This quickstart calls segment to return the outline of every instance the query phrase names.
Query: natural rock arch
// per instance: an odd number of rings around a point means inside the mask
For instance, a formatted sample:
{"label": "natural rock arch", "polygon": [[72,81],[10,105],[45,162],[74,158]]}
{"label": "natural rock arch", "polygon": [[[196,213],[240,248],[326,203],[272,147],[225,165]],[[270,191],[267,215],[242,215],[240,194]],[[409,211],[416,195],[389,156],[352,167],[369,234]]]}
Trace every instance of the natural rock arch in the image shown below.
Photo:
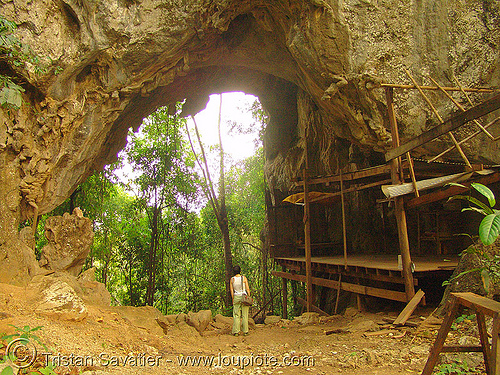
{"label": "natural rock arch", "polygon": [[[127,130],[139,126],[143,118],[158,107],[186,99],[185,114],[195,113],[203,107],[210,93],[240,90],[258,95],[271,117],[266,137],[267,172],[276,186],[285,185],[288,178],[302,162],[303,136],[306,126],[314,145],[315,169],[319,172],[333,172],[337,166],[337,153],[347,154],[350,142],[371,152],[384,150],[390,138],[387,132],[382,95],[371,89],[382,77],[388,81],[399,81],[405,66],[443,80],[455,73],[466,84],[498,83],[498,41],[499,9],[494,3],[453,1],[453,7],[441,7],[429,0],[408,3],[402,0],[383,1],[293,0],[170,0],[162,1],[103,0],[61,1],[37,0],[29,3],[15,0],[0,5],[4,16],[19,23],[18,36],[41,56],[52,61],[47,74],[36,75],[32,66],[17,67],[4,60],[0,68],[13,74],[26,90],[25,104],[18,112],[0,113],[1,194],[0,221],[0,267],[13,270],[3,281],[20,283],[37,270],[32,253],[18,235],[20,221],[49,211],[61,203],[94,170],[113,160],[125,143]],[[401,121],[409,135],[426,125],[427,114],[410,95],[403,106],[415,108]]]}

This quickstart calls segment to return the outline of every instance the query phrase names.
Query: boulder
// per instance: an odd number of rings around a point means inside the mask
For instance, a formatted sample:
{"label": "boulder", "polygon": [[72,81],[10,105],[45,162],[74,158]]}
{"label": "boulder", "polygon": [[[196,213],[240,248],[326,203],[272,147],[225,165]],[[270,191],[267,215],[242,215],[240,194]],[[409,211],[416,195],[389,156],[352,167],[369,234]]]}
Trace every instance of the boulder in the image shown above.
{"label": "boulder", "polygon": [[320,317],[318,313],[314,312],[305,312],[300,316],[295,318],[294,321],[296,321],[300,324],[315,324],[320,322]]}
{"label": "boulder", "polygon": [[93,267],[80,274],[77,280],[82,292],[81,296],[85,302],[90,303],[93,305],[102,306],[111,306],[111,296],[109,292],[106,288],[104,284],[96,281],[95,274],[96,269],[97,268]]}
{"label": "boulder", "polygon": [[[23,240],[13,237],[15,238],[9,238],[4,244],[0,243],[0,283],[5,283],[21,286],[25,286],[30,283],[31,278],[38,274],[40,271],[33,249],[28,246]],[[27,230],[23,229],[21,232],[25,235],[27,234]],[[9,251],[9,249],[15,249],[15,251]]]}
{"label": "boulder", "polygon": [[61,281],[56,281],[42,292],[42,299],[34,311],[40,315],[62,320],[77,321],[81,321],[88,316],[88,311],[82,299],[78,296],[73,288],[66,283]]}
{"label": "boulder", "polygon": [[177,316],[176,314],[175,323],[178,324],[181,322],[186,322],[187,320],[187,314],[183,313],[179,313]]}
{"label": "boulder", "polygon": [[162,329],[164,334],[167,334],[170,327],[173,326],[173,323],[172,323],[168,320],[166,316],[162,316],[155,318],[155,319],[158,324]]}
{"label": "boulder", "polygon": [[187,315],[187,321],[186,319],[187,324],[188,324],[193,327],[200,333],[201,333],[205,330],[208,325],[212,320],[212,312],[209,310],[201,310],[201,311],[194,313],[190,311]]}
{"label": "boulder", "polygon": [[40,293],[44,290],[48,288],[54,283],[59,281],[66,283],[72,287],[76,293],[86,304],[100,306],[110,306],[111,302],[111,296],[103,284],[95,280],[95,268],[91,268],[80,275],[78,278],[65,272],[58,271],[47,274],[46,275],[42,274],[33,277],[30,284],[30,288],[38,290]]}
{"label": "boulder", "polygon": [[48,241],[41,251],[40,266],[50,270],[60,271],[64,271],[74,276],[78,276],[81,271],[93,241],[92,223],[90,219],[83,217],[80,208],[75,208],[72,214],[66,213],[62,216],[52,216],[47,219],[45,225],[45,235]]}
{"label": "boulder", "polygon": [[267,325],[275,324],[279,322],[280,322],[281,318],[280,316],[270,315],[265,317],[264,323]]}

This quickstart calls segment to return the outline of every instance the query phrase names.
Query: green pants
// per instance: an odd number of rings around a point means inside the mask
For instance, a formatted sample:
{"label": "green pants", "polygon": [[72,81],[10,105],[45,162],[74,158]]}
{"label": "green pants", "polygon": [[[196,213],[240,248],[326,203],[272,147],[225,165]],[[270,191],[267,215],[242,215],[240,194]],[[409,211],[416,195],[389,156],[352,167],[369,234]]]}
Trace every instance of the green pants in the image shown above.
{"label": "green pants", "polygon": [[241,329],[244,333],[248,333],[248,318],[249,310],[250,306],[244,305],[241,302],[243,296],[239,295],[235,295],[233,299],[233,324],[232,333],[235,334],[239,333]]}

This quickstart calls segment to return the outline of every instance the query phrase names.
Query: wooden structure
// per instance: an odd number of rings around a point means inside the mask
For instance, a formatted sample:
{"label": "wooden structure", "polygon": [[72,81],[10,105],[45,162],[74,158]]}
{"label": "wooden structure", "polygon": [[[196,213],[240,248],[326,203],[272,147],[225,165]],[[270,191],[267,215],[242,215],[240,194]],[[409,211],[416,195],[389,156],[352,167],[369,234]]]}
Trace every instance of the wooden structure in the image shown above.
{"label": "wooden structure", "polygon": [[[267,205],[271,231],[271,256],[282,267],[282,271],[273,271],[274,275],[283,279],[283,310],[287,312],[286,301],[286,279],[305,283],[307,292],[307,311],[313,310],[315,297],[313,285],[365,295],[405,302],[410,301],[415,294],[415,285],[419,285],[420,280],[449,277],[458,263],[458,253],[467,246],[462,238],[460,244],[450,245],[457,240],[456,234],[464,232],[460,227],[454,232],[441,228],[442,215],[453,213],[421,209],[426,205],[443,200],[467,189],[454,186],[444,188],[438,185],[425,194],[419,190],[419,180],[449,175],[455,173],[463,177],[466,186],[475,180],[487,185],[500,181],[500,173],[495,169],[484,175],[479,174],[473,175],[473,171],[482,171],[484,166],[471,164],[460,147],[464,140],[458,141],[451,132],[469,121],[475,121],[481,129],[475,134],[488,133],[491,140],[497,140],[486,129],[498,120],[483,127],[476,119],[500,108],[500,94],[468,110],[460,106],[461,113],[446,121],[441,118],[425,94],[423,90],[460,91],[493,92],[487,89],[470,89],[442,87],[438,85],[429,87],[418,86],[413,78],[408,74],[415,84],[408,86],[383,84],[386,96],[387,107],[393,142],[392,147],[386,154],[387,164],[347,173],[340,170],[338,174],[330,176],[310,176],[308,169],[306,133],[306,165],[301,178],[295,180],[296,187],[302,190],[301,207],[283,203]],[[363,191],[380,192],[381,185],[401,186],[406,181],[411,181],[413,193],[397,195],[388,199],[378,199],[378,203],[393,203],[400,252],[389,251],[385,236],[376,253],[366,254],[348,254],[345,196]],[[438,118],[440,125],[404,144],[400,145],[393,95],[394,88],[418,89]],[[453,147],[439,155],[443,155],[455,147],[463,159],[464,163],[443,163],[418,160],[411,158],[410,151],[426,142],[446,134],[453,140]],[[328,237],[328,224],[327,215],[339,202],[342,219],[342,241],[332,242]],[[427,223],[430,216],[436,221],[436,227],[429,230],[422,223]],[[414,209],[410,214],[413,225],[409,235],[407,209]],[[417,244],[410,252],[410,235],[417,238]],[[382,220],[386,220],[386,208],[382,204]],[[434,248],[431,253],[424,254],[424,248]],[[412,255],[425,255],[425,257],[412,259]],[[462,176],[465,171],[471,174]]]}
{"label": "wooden structure", "polygon": [[[500,375],[500,349],[499,345],[500,323],[500,303],[490,299],[471,293],[451,293],[451,298],[447,306],[447,314],[442,324],[425,366],[421,375],[431,375],[441,352],[483,352],[486,371],[488,375]],[[478,329],[480,337],[481,346],[444,346],[445,341],[454,320],[459,315],[459,310],[464,307],[470,308],[475,311],[477,319]],[[490,346],[485,320],[485,316],[493,317],[492,342]]]}

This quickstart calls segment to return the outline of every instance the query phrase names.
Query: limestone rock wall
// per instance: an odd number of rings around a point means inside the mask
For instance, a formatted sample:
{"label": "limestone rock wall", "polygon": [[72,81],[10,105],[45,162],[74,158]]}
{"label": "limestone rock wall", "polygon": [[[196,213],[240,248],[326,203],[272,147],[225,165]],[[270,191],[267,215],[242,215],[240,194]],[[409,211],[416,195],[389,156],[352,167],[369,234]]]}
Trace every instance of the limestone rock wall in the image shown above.
{"label": "limestone rock wall", "polygon": [[[40,56],[46,71],[39,75],[33,65],[16,66],[4,55],[0,62],[0,69],[25,88],[24,103],[19,111],[0,110],[0,249],[1,259],[10,259],[19,241],[18,228],[20,221],[53,210],[94,170],[113,160],[126,141],[127,129],[139,127],[143,118],[158,107],[186,99],[185,114],[195,113],[204,107],[210,93],[241,90],[258,95],[271,116],[265,139],[267,163],[266,172],[274,188],[284,188],[303,162],[304,135],[307,131],[314,153],[313,170],[318,173],[335,171],[339,164],[352,163],[354,155],[364,156],[360,163],[367,163],[386,148],[390,138],[385,117],[383,91],[374,88],[379,81],[407,82],[403,70],[408,67],[422,82],[429,74],[445,85],[456,75],[464,85],[497,85],[499,81],[499,2],[483,0],[453,0],[446,2],[427,0],[137,0],[57,0],[7,0],[0,4],[1,15],[18,23],[17,36]],[[432,124],[431,115],[414,93],[404,93],[397,98],[403,138],[416,134]],[[476,157],[498,161],[497,148],[482,148],[475,145],[471,150],[485,149],[487,154]],[[439,107],[445,117],[452,109],[448,104]]]}

